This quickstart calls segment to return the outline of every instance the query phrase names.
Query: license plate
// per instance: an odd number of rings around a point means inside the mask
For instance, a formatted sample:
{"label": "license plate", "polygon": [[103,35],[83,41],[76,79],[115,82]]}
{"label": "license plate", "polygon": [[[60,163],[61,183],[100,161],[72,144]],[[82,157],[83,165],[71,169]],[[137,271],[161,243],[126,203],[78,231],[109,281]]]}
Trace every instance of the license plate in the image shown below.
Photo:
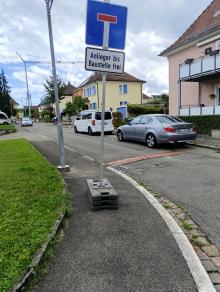
{"label": "license plate", "polygon": [[179,132],[182,133],[190,132],[190,129],[179,129]]}

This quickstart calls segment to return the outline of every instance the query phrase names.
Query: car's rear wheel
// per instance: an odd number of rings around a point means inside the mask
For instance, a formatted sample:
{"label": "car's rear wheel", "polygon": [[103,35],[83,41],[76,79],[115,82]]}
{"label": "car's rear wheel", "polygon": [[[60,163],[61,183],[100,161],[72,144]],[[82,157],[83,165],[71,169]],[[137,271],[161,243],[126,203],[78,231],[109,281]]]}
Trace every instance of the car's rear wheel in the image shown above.
{"label": "car's rear wheel", "polygon": [[88,129],[88,133],[91,137],[93,133],[91,127],[89,127]]}
{"label": "car's rear wheel", "polygon": [[77,133],[78,133],[77,127],[75,125],[74,127],[74,132]]}
{"label": "car's rear wheel", "polygon": [[3,125],[9,125],[9,123],[7,122],[3,122]]}
{"label": "car's rear wheel", "polygon": [[146,143],[149,148],[154,148],[156,146],[157,142],[156,137],[153,135],[155,134],[149,133],[146,138]]}
{"label": "car's rear wheel", "polygon": [[120,140],[120,142],[124,141],[124,139],[123,134],[121,130],[118,130],[117,133],[117,138],[119,142]]}

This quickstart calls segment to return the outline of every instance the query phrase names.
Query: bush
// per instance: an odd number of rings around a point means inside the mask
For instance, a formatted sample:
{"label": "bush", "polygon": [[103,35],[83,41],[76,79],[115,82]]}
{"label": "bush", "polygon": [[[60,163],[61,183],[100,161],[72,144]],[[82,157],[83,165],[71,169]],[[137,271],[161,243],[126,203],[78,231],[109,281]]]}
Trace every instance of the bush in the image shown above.
{"label": "bush", "polygon": [[120,126],[124,124],[123,116],[121,112],[114,112],[112,113],[113,119],[113,124],[114,128],[118,128]]}
{"label": "bush", "polygon": [[112,112],[113,119],[116,118],[123,118],[123,116],[121,112]]}
{"label": "bush", "polygon": [[199,134],[211,134],[211,130],[214,129],[220,129],[220,115],[212,115],[208,116],[181,116],[180,119],[185,120],[183,121],[193,123],[196,127]]}
{"label": "bush", "polygon": [[148,106],[132,104],[128,104],[127,108],[129,116],[133,117],[136,116],[144,114],[164,114],[164,108],[160,106]]}

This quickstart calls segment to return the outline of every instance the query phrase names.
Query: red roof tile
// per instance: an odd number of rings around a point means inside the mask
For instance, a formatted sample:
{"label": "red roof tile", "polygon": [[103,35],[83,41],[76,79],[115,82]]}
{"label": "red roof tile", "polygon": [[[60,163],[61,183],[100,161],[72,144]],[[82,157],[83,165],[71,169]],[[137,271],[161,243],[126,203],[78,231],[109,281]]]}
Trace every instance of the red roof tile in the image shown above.
{"label": "red roof tile", "polygon": [[[108,81],[112,81],[129,82],[138,82],[145,83],[145,81],[137,78],[125,72],[121,75],[115,74],[107,74],[107,76],[106,80]],[[92,83],[96,81],[101,81],[102,79],[102,74],[98,72],[94,73],[86,80],[82,83],[80,84],[78,88],[82,87],[88,84]]]}

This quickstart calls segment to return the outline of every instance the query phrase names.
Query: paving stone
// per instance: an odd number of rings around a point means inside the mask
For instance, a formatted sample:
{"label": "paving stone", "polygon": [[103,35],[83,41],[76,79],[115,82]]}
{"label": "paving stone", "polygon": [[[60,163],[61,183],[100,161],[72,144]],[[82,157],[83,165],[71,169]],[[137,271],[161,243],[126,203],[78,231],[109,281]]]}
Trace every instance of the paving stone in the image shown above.
{"label": "paving stone", "polygon": [[184,218],[186,217],[185,213],[179,213],[181,214],[176,214],[176,217],[180,220],[186,219]]}
{"label": "paving stone", "polygon": [[191,219],[187,219],[187,222],[191,225],[193,229],[198,229],[198,227]]}
{"label": "paving stone", "polygon": [[209,276],[213,284],[220,284],[220,274],[218,273],[210,273]]}
{"label": "paving stone", "polygon": [[190,234],[193,236],[197,236],[202,237],[200,236],[204,237],[204,235],[201,231],[197,229],[194,229],[190,231]]}
{"label": "paving stone", "polygon": [[191,238],[191,235],[189,230],[183,229],[184,234],[186,234],[188,238],[192,239]]}
{"label": "paving stone", "polygon": [[210,246],[206,246],[202,247],[202,250],[210,257],[218,257],[220,256],[220,252],[219,251],[215,246],[216,245],[208,245]]}
{"label": "paving stone", "polygon": [[171,201],[170,204],[169,204],[172,209],[177,209],[177,208],[176,204],[172,203]]}
{"label": "paving stone", "polygon": [[182,210],[178,208],[176,208],[172,209],[173,213],[176,214],[181,214],[182,212]]}
{"label": "paving stone", "polygon": [[197,254],[201,261],[202,260],[207,260],[210,258],[206,255],[207,254],[203,252],[199,247],[195,246],[194,245],[194,250],[195,250]]}
{"label": "paving stone", "polygon": [[218,257],[212,257],[211,259],[215,265],[219,268],[220,268],[220,256]]}
{"label": "paving stone", "polygon": [[215,266],[211,260],[202,260],[202,263],[205,268],[207,272],[218,272],[218,268]]}
{"label": "paving stone", "polygon": [[198,242],[205,246],[208,246],[209,244],[209,243],[206,238],[201,236],[202,237],[197,237],[196,240]]}

